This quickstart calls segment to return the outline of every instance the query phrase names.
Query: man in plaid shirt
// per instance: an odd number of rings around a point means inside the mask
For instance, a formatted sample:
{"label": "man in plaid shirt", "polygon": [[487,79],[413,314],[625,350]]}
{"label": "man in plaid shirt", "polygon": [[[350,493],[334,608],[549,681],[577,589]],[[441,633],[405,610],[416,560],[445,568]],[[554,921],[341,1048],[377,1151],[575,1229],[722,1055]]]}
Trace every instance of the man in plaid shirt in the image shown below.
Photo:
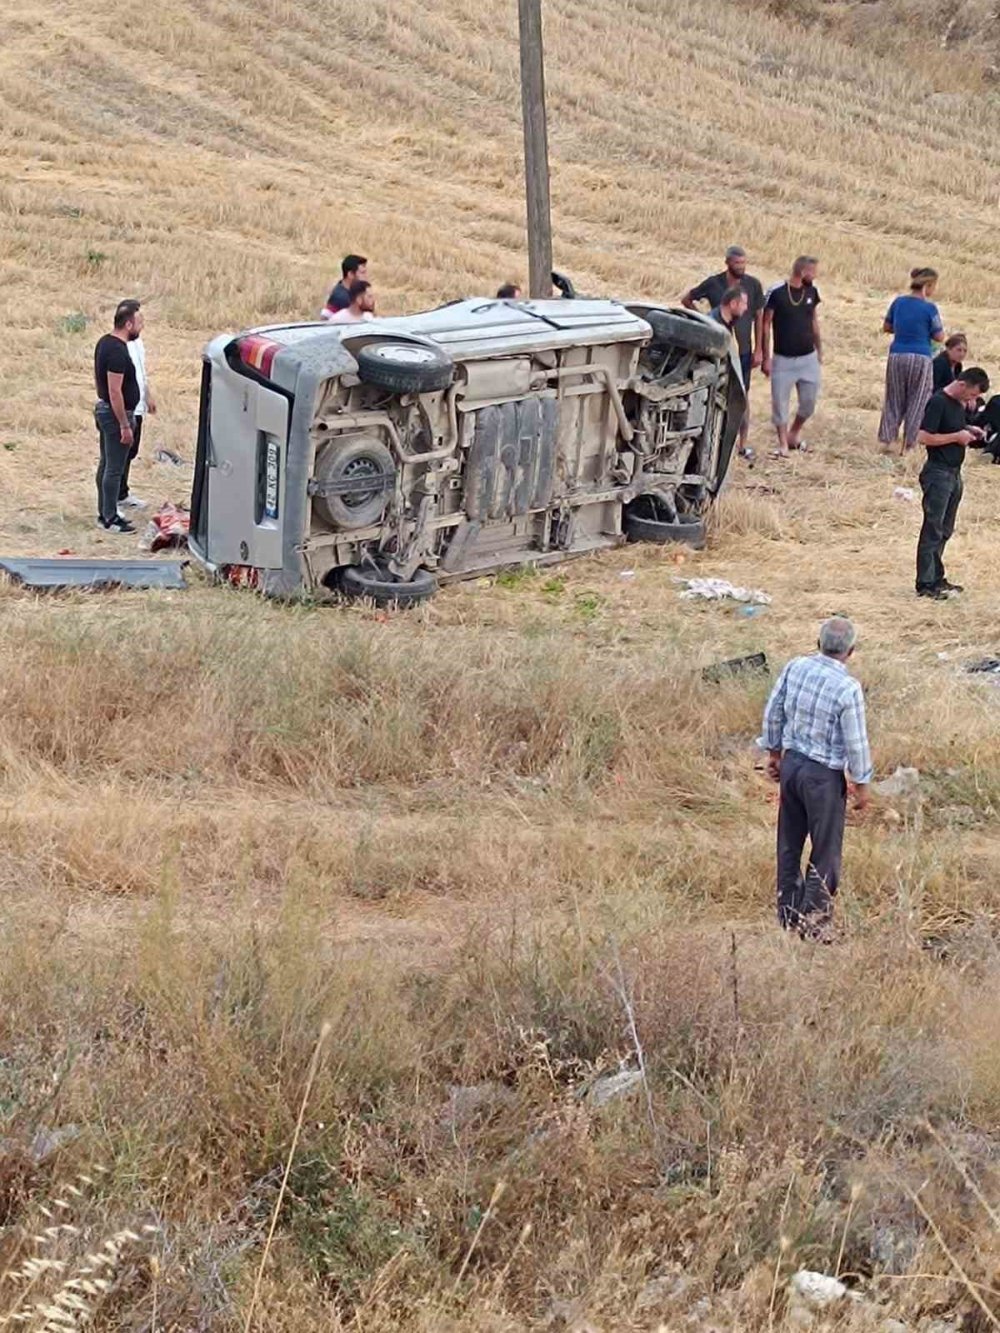
{"label": "man in plaid shirt", "polygon": [[[836,616],[821,625],[817,655],[792,659],[784,668],[767,702],[760,744],[769,751],[768,775],[781,786],[777,839],[777,907],[780,926],[797,930],[804,937],[826,939],[840,875],[845,820],[848,773],[852,782],[855,808],[862,810],[868,805],[868,788],[873,770],[867,735],[864,698],[860,684],[845,667],[854,650],[857,634],[850,620]],[[807,836],[811,842],[810,857],[803,876],[802,855]]]}

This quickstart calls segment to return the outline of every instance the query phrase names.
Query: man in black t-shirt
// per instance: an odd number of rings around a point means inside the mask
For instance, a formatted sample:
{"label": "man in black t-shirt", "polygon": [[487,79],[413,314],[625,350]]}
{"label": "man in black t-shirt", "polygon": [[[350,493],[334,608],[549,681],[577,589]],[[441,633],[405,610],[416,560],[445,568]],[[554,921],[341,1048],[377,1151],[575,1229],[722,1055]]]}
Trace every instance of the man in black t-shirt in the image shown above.
{"label": "man in black t-shirt", "polygon": [[916,591],[919,596],[940,600],[962,592],[962,587],[947,580],[944,572],[943,551],[954,530],[956,516],[963,490],[961,471],[967,446],[983,442],[983,429],[967,425],[966,410],[968,405],[989,390],[989,378],[981,368],[973,367],[963,371],[941,391],[933,395],[927,404],[917,441],[927,449],[927,460],[919,476],[923,497],[923,522],[918,542],[916,565]]}
{"label": "man in black t-shirt", "polygon": [[140,336],[144,323],[138,300],[121,301],[115,312],[113,331],[99,338],[95,348],[94,373],[97,400],[94,410],[100,445],[100,456],[96,477],[98,497],[98,526],[106,530],[124,533],[134,532],[134,526],[118,514],[118,502],[122,477],[134,440],[134,411],[140,400],[140,391],[134,363],[129,353],[127,344]]}
{"label": "man in black t-shirt", "polygon": [[[790,279],[769,291],[764,313],[763,354],[762,372],[771,378],[772,416],[778,439],[777,457],[788,458],[790,451],[802,448],[801,431],[816,409],[821,381],[822,346],[818,314],[821,299],[815,284],[818,261],[810,256],[801,256],[795,261]],[[797,412],[789,427],[790,404],[793,388],[797,395]],[[771,351],[772,331],[774,339],[774,356]]]}
{"label": "man in black t-shirt", "polygon": [[[737,321],[735,330],[748,405],[752,369],[761,365],[763,353],[763,327],[764,293],[760,281],[746,272],[747,260],[746,253],[742,246],[734,245],[728,248],[725,255],[726,270],[706,278],[681,298],[684,308],[693,309],[696,302],[706,301],[713,312],[719,308],[726,292],[737,286],[743,288],[747,298],[746,308]],[[750,419],[748,406],[741,423],[740,435],[741,453],[746,449]]]}

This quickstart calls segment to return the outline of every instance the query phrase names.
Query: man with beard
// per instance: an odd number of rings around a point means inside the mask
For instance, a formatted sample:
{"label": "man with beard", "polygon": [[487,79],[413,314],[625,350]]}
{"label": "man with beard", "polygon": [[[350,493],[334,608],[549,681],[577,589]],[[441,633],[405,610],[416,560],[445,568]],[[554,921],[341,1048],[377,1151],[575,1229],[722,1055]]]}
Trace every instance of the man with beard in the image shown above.
{"label": "man with beard", "polygon": [[[788,458],[791,450],[804,448],[800,433],[816,409],[821,381],[822,345],[818,314],[820,296],[815,284],[818,262],[813,256],[801,256],[795,260],[790,278],[769,291],[763,318],[763,374],[771,378],[772,420],[776,430],[779,446],[773,457]],[[789,428],[790,402],[793,388],[797,395],[797,412]],[[774,337],[774,353],[772,358],[771,345],[772,328]]]}
{"label": "man with beard", "polygon": [[140,401],[140,391],[134,363],[128,352],[128,343],[140,337],[144,321],[138,300],[125,300],[115,310],[113,331],[100,337],[95,347],[94,370],[97,399],[94,416],[99,436],[100,456],[96,477],[98,497],[98,526],[108,531],[130,533],[135,531],[134,526],[118,514],[118,505],[122,479],[134,442],[134,412]]}
{"label": "man with beard", "polygon": [[748,406],[741,423],[740,434],[740,453],[745,453],[750,422],[749,405],[750,382],[752,369],[761,365],[764,300],[763,288],[759,280],[746,272],[747,262],[746,253],[742,246],[732,245],[726,250],[724,271],[706,278],[682,297],[684,308],[693,309],[696,302],[706,301],[713,312],[721,306],[725,294],[734,287],[740,287],[746,294],[746,308],[736,321],[735,330]]}

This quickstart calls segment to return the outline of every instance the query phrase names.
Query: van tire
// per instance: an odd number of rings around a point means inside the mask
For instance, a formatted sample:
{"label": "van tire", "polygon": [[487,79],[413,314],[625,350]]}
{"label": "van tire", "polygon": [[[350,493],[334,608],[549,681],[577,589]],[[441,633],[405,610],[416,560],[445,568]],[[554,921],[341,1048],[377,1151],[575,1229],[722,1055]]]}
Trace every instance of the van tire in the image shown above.
{"label": "van tire", "polygon": [[380,339],[367,344],[355,353],[358,366],[358,376],[362,382],[400,393],[419,393],[443,390],[451,384],[454,373],[454,364],[450,356],[441,349],[428,344]]}
{"label": "van tire", "polygon": [[674,348],[712,356],[722,356],[728,352],[732,343],[731,334],[719,324],[707,324],[696,318],[687,318],[681,315],[659,310],[646,310],[641,315],[653,330],[652,346],[665,349]]}
{"label": "van tire", "polygon": [[340,595],[349,600],[368,599],[378,606],[409,607],[428,600],[436,590],[438,582],[428,570],[418,569],[410,579],[405,581],[394,579],[390,572],[382,567],[369,566],[347,566],[340,570],[336,581]]}
{"label": "van tire", "polygon": [[671,518],[661,517],[665,510],[659,510],[649,496],[641,498],[627,507],[623,514],[623,529],[628,542],[647,542],[656,544],[677,543],[688,545],[696,550],[704,549],[706,542],[706,528],[704,520],[695,516],[676,514]]}
{"label": "van tire", "polygon": [[[316,479],[320,486],[331,493],[318,492],[312,500],[324,520],[337,529],[349,531],[367,527],[380,521],[395,487],[396,467],[394,457],[386,445],[370,436],[348,436],[339,441],[333,438],[327,445],[317,467]],[[356,480],[357,490],[349,489]]]}

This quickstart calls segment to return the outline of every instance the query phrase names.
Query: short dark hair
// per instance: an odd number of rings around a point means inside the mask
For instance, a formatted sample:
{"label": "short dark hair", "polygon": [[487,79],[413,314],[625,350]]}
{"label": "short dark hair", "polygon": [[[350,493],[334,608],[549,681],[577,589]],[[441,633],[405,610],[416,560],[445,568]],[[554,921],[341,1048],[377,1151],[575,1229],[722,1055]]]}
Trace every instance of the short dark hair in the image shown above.
{"label": "short dark hair", "polygon": [[721,298],[720,305],[727,306],[732,304],[745,294],[743,286],[735,285],[726,290]]}
{"label": "short dark hair", "polygon": [[348,288],[348,294],[352,303],[365,293],[370,288],[372,284],[366,280],[359,279],[352,282]]}
{"label": "short dark hair", "polygon": [[361,266],[366,265],[368,261],[366,257],[356,254],[348,254],[342,261],[341,267],[342,273],[342,278],[346,278],[349,274],[357,271]]}
{"label": "short dark hair", "polygon": [[796,276],[800,275],[805,268],[815,266],[818,264],[817,258],[809,255],[801,255],[795,259],[793,266],[793,271]]}
{"label": "short dark hair", "polygon": [[516,284],[510,283],[502,285],[497,292],[497,299],[515,299],[520,289]]}
{"label": "short dark hair", "polygon": [[965,369],[956,377],[956,381],[966,383],[977,388],[983,394],[989,391],[990,385],[989,377],[985,370],[979,367],[971,367]]}
{"label": "short dark hair", "polygon": [[115,329],[122,329],[132,319],[140,309],[141,303],[136,299],[125,299],[120,302],[115,310],[113,323]]}
{"label": "short dark hair", "polygon": [[966,333],[958,331],[954,333],[947,338],[944,345],[948,350],[960,345],[968,346],[968,339]]}
{"label": "short dark hair", "polygon": [[940,276],[934,268],[919,265],[910,271],[910,291],[921,291],[930,284],[936,282]]}

